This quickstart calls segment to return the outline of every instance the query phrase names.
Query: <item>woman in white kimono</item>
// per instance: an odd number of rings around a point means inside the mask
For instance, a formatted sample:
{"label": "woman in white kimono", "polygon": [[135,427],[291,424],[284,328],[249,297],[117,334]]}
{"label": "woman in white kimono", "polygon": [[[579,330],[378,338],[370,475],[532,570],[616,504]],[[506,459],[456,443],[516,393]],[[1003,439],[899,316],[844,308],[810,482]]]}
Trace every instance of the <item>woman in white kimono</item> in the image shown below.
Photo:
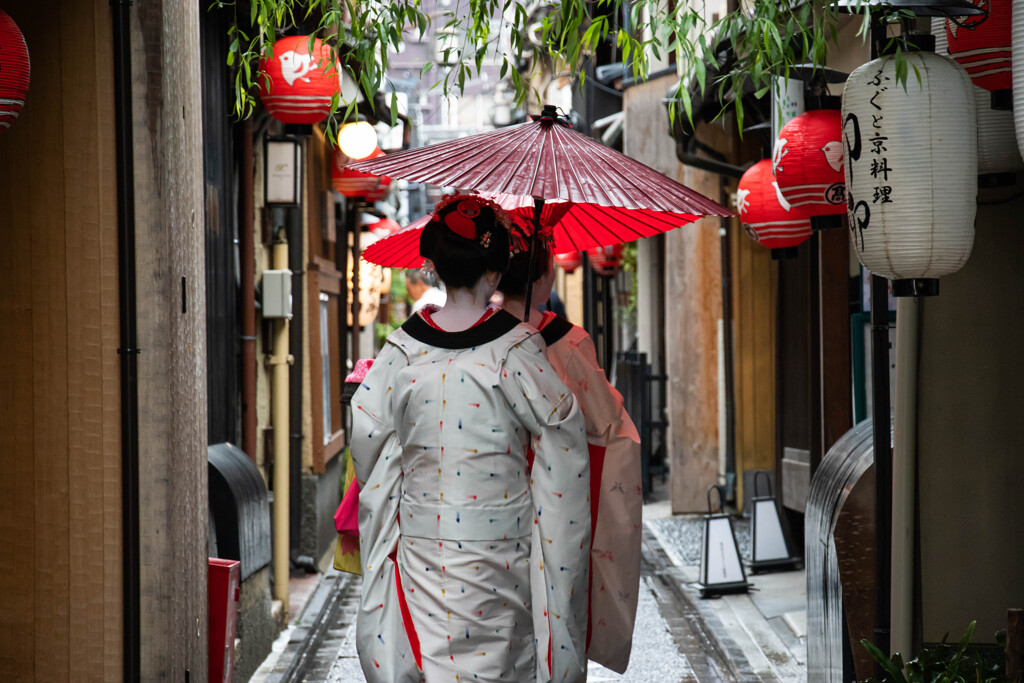
{"label": "woman in white kimono", "polygon": [[[386,683],[401,681],[583,681],[587,677],[585,648],[590,535],[589,468],[584,421],[572,394],[546,361],[539,332],[487,303],[509,261],[508,217],[498,206],[477,197],[457,196],[441,203],[421,236],[421,254],[432,261],[449,294],[444,308],[426,307],[391,335],[353,398],[352,458],[360,485],[359,524],[363,587],[357,623],[357,647],[367,681]],[[532,473],[527,474],[527,448],[536,453]],[[543,578],[531,590],[531,571]],[[534,611],[535,601],[547,609]]]}
{"label": "woman in white kimono", "polygon": [[[537,310],[550,296],[555,276],[555,266],[546,235],[541,234],[536,242],[530,323],[539,329],[547,345],[546,357],[558,375],[574,393],[584,415],[591,462],[591,511],[592,529],[590,605],[588,622],[587,653],[589,658],[619,673],[626,671],[629,660],[639,590],[642,501],[640,440],[636,428],[624,408],[621,395],[608,381],[597,360],[594,344],[586,331],[553,313]],[[514,229],[513,240],[518,246],[498,287],[504,298],[504,307],[518,319],[524,319],[529,257],[525,238]]]}

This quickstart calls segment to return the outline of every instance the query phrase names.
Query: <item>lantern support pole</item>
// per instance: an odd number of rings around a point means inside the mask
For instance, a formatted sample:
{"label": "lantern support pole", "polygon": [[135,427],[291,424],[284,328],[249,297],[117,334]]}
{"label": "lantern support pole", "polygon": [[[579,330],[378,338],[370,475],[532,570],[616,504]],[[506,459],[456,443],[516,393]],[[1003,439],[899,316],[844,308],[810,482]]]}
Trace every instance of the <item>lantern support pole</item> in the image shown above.
{"label": "lantern support pole", "polygon": [[872,413],[874,428],[873,439],[876,483],[875,487],[876,587],[875,644],[883,653],[890,653],[892,520],[892,458],[890,428],[888,284],[884,277],[872,273],[871,279],[872,385]]}
{"label": "lantern support pole", "polygon": [[[871,333],[873,448],[875,467],[875,529],[876,551],[875,584],[876,596],[874,634],[874,643],[883,653],[890,654],[891,597],[892,505],[892,467],[890,423],[888,286],[886,278],[871,273],[870,306]],[[876,13],[871,13],[871,58],[876,59],[883,51],[887,31],[886,26]]]}

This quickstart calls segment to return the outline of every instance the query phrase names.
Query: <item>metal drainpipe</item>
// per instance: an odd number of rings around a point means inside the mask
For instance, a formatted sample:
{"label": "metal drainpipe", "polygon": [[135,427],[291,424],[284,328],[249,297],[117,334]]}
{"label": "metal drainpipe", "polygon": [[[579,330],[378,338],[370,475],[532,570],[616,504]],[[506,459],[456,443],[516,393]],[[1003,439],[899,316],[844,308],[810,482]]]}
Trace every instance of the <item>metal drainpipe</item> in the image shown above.
{"label": "metal drainpipe", "polygon": [[359,299],[360,287],[360,238],[361,228],[359,220],[359,213],[362,207],[361,202],[355,201],[349,204],[353,211],[352,216],[348,218],[348,228],[347,239],[352,239],[352,244],[348,246],[350,263],[352,268],[351,285],[352,298],[351,313],[353,319],[351,329],[351,357],[354,364],[360,357],[360,326],[359,321],[360,303]]}
{"label": "metal drainpipe", "polygon": [[257,421],[256,398],[256,377],[257,373],[256,348],[254,221],[254,168],[253,123],[251,117],[241,123],[241,154],[239,164],[239,245],[241,269],[241,281],[242,337],[242,449],[255,463],[256,457]]}
{"label": "metal drainpipe", "polygon": [[[732,295],[731,272],[731,248],[729,232],[730,218],[720,217],[721,284],[723,329],[723,356],[725,405],[723,407],[725,414],[725,469],[728,497],[735,501],[737,488],[736,476],[735,421],[735,400],[733,354]],[[725,176],[719,176],[720,200],[723,206],[728,206],[728,193]]]}
{"label": "metal drainpipe", "polygon": [[905,660],[912,651],[914,608],[914,572],[917,410],[920,299],[901,296],[897,301],[896,356],[895,372],[896,378],[893,461],[893,490],[900,492],[900,505],[892,509],[892,535],[893,541],[891,567],[892,586],[891,601],[891,646],[893,651],[903,653]]}
{"label": "metal drainpipe", "polygon": [[297,551],[301,545],[302,497],[301,487],[303,444],[303,376],[304,348],[303,325],[306,304],[304,257],[303,213],[300,208],[285,209],[289,251],[287,268],[292,271],[292,317],[289,323],[290,364],[298,371],[290,373],[289,380],[289,463],[290,475],[289,482],[290,496],[289,513],[290,535],[290,551]]}
{"label": "metal drainpipe", "polygon": [[[269,359],[272,370],[272,415],[274,451],[273,486],[273,543],[274,597],[282,602],[283,609],[287,615],[289,600],[289,575],[290,571],[289,540],[289,343],[289,322],[287,318],[274,319],[273,356]],[[288,243],[282,236],[273,245],[273,269],[278,270],[288,269]]]}
{"label": "metal drainpipe", "polygon": [[111,0],[114,58],[116,170],[118,221],[119,317],[120,330],[119,352],[120,360],[122,478],[121,494],[122,500],[123,676],[126,681],[141,680],[139,513],[139,479],[138,348],[136,292],[134,189],[131,74],[130,13],[131,0]]}

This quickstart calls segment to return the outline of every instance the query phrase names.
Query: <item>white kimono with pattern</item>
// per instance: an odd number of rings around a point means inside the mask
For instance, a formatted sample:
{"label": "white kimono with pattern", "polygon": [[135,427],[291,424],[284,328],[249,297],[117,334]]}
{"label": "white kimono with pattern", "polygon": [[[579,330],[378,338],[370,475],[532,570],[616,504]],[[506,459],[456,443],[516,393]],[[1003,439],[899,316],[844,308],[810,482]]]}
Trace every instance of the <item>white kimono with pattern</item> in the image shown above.
{"label": "white kimono with pattern", "polygon": [[[447,333],[432,328],[417,315],[392,334],[353,399],[352,457],[360,484],[359,519],[363,589],[357,624],[357,647],[365,675],[370,682],[425,681],[584,681],[590,536],[589,465],[585,424],[575,399],[545,359],[540,334],[502,311],[467,332]],[[527,447],[536,453],[531,475],[527,475]],[[397,597],[400,584],[406,612]],[[538,579],[531,591],[531,570]]]}

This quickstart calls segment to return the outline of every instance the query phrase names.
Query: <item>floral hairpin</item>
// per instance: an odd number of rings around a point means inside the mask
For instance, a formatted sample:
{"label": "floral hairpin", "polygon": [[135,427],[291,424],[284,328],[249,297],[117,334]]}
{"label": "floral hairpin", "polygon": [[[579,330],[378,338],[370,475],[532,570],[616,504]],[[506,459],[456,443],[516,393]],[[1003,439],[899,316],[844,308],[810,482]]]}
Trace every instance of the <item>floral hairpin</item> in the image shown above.
{"label": "floral hairpin", "polygon": [[[482,208],[487,207],[493,211],[498,225],[510,231],[512,226],[507,213],[499,204],[480,196],[474,195],[457,194],[446,196],[435,205],[433,220],[441,223],[457,235],[465,239],[478,241],[480,245],[486,248],[490,246],[492,236],[492,232],[488,230],[478,237],[476,219],[480,215]],[[439,214],[451,204],[455,204],[455,209],[451,211],[442,219]]]}

